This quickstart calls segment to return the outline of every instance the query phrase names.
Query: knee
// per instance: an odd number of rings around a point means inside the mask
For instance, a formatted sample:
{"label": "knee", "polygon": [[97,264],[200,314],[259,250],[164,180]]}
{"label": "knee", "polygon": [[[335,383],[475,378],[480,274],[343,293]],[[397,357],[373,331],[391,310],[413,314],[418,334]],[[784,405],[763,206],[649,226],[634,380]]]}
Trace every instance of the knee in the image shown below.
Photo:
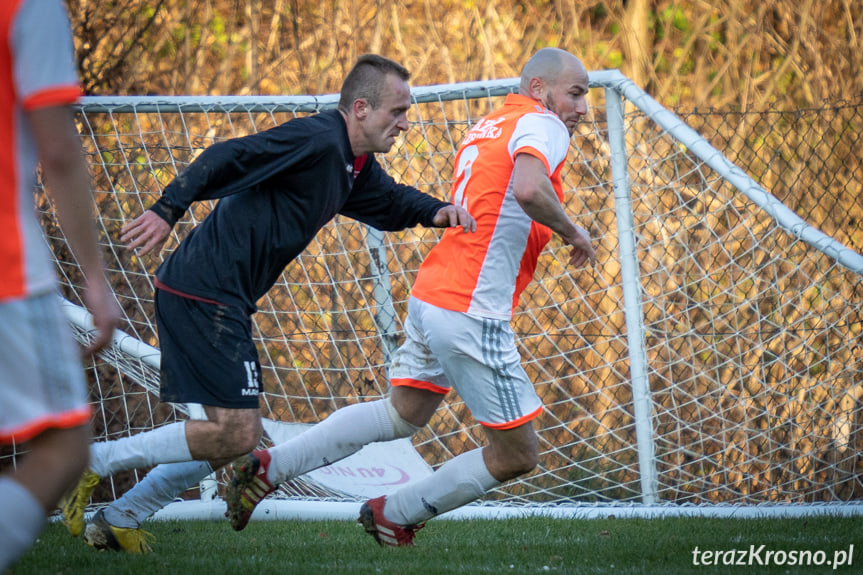
{"label": "knee", "polygon": [[32,440],[30,453],[23,459],[27,465],[20,466],[26,469],[35,469],[40,473],[51,477],[64,488],[74,486],[89,464],[89,451],[90,435],[89,426],[64,429],[53,428],[47,430]]}
{"label": "knee", "polygon": [[240,429],[235,429],[233,435],[231,443],[235,448],[235,453],[232,455],[240,455],[248,453],[256,449],[260,442],[262,435],[262,431],[259,421],[256,425],[245,425]]}
{"label": "knee", "polygon": [[521,452],[516,466],[514,472],[519,476],[532,472],[537,467],[539,460],[538,451],[535,449]]}
{"label": "knee", "polygon": [[215,438],[222,447],[223,456],[231,458],[243,455],[255,450],[258,446],[262,435],[262,430],[259,419],[257,417],[254,421],[246,420],[227,422],[223,422],[219,425]]}
{"label": "knee", "polygon": [[498,466],[506,480],[513,479],[531,472],[538,466],[538,453],[536,449],[524,448],[523,449],[509,450],[502,461],[498,461]]}
{"label": "knee", "polygon": [[489,471],[496,480],[503,482],[529,473],[537,467],[539,458],[538,446],[532,434],[522,441],[492,442],[484,451],[484,458]]}
{"label": "knee", "polygon": [[489,472],[496,480],[502,483],[516,478],[531,472],[537,465],[536,459],[532,460],[511,458],[506,460],[496,460],[486,461],[486,465]]}
{"label": "knee", "polygon": [[[425,425],[430,417],[424,420],[421,425],[415,425],[402,416],[397,408],[393,405],[390,396],[382,400],[393,427],[393,433],[396,438],[404,438],[412,436],[421,429],[422,425]],[[419,418],[420,422],[423,419]]]}
{"label": "knee", "polygon": [[427,425],[445,395],[432,391],[416,388],[398,386],[393,388],[389,396],[384,400],[392,420],[401,430],[402,436],[410,435]]}

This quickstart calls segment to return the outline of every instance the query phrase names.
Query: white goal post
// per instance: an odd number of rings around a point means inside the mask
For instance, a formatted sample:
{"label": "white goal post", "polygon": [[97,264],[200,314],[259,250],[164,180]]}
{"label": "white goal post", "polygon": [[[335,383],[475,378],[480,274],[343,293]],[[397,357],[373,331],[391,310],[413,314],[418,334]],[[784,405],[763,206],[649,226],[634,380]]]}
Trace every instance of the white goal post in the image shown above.
{"label": "white goal post", "polygon": [[[744,515],[863,512],[863,257],[806,223],[692,129],[617,71],[591,72],[590,111],[575,134],[564,180],[566,210],[592,235],[599,261],[595,270],[568,270],[566,246],[553,238],[512,322],[520,352],[546,408],[536,421],[541,454],[537,471],[503,486],[464,512],[498,517],[542,512],[567,516],[693,514]],[[158,403],[158,337],[153,323],[153,270],[212,206],[198,203],[180,223],[162,256],[138,258],[119,244],[119,229],[157,199],[163,187],[207,146],[336,105],[338,96],[172,97],[88,97],[80,105],[80,128],[94,178],[95,193],[112,282],[126,317],[113,345],[88,366],[97,441],[121,437],[195,414],[189,407]],[[436,231],[422,228],[386,235],[340,216],[326,227],[260,302],[254,328],[263,368],[262,416],[273,423],[270,438],[320,420],[342,405],[380,397],[386,390],[388,357],[400,340],[407,299],[417,268],[438,237]],[[396,179],[442,198],[448,196],[456,147],[467,129],[517,87],[517,79],[414,87],[410,129],[381,162]],[[256,511],[256,517],[354,516],[362,495],[329,480],[385,474],[386,455],[368,455],[379,463],[351,463],[289,483]],[[431,470],[450,457],[482,443],[482,433],[459,398],[451,395],[398,462]],[[58,229],[49,234],[69,313],[81,341],[88,339],[89,318],[80,306],[80,273]],[[156,516],[220,517],[221,476]],[[94,507],[121,495],[141,474],[132,471],[104,482],[94,496]]]}

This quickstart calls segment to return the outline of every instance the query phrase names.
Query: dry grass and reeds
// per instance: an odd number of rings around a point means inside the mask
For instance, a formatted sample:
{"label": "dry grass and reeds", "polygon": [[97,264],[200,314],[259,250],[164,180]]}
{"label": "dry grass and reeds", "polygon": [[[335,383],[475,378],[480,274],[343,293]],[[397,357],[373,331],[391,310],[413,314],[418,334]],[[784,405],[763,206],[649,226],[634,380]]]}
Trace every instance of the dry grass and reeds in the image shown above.
{"label": "dry grass and reeds", "polygon": [[[848,0],[699,1],[489,1],[345,2],[178,0],[101,2],[70,0],[82,75],[91,94],[334,94],[357,55],[373,51],[398,59],[413,71],[413,85],[514,77],[535,48],[558,45],[580,56],[589,69],[619,68],[664,105],[677,109],[685,120],[730,159],[810,223],[858,252],[863,251],[860,138],[863,115],[863,6]],[[640,253],[661,497],[672,502],[859,500],[863,486],[863,340],[861,276],[844,271],[776,228],[685,154],[633,119],[632,157],[637,236],[646,248]],[[600,275],[569,275],[562,246],[554,246],[544,257],[539,277],[514,324],[526,362],[548,409],[539,420],[544,471],[509,489],[507,497],[637,500],[639,487],[615,220],[603,143],[589,133],[575,139],[567,207],[596,235],[603,266]],[[287,420],[314,421],[340,404],[383,391],[382,353],[367,306],[372,306],[368,286],[368,254],[349,255],[364,242],[361,230],[340,225],[323,233],[258,313],[262,354],[269,365],[267,408]],[[433,193],[446,194],[455,139],[443,132],[466,128],[467,121],[409,136],[405,148],[387,160],[393,173]],[[125,177],[151,179],[140,187],[143,196],[110,197],[101,204],[108,232],[147,205],[172,175],[126,158],[133,169],[101,172],[99,190],[134,190]],[[427,457],[435,461],[481,442],[462,404],[455,403],[442,410],[419,441]],[[130,318],[129,331],[156,345],[148,310],[128,295],[147,300],[153,264],[115,252],[126,273],[116,287]],[[395,300],[400,318],[415,269],[435,236],[409,233],[390,239]],[[215,125],[188,142],[180,135],[174,150],[152,145],[147,151],[169,165],[175,155],[183,161],[217,135],[236,135]],[[147,398],[131,400],[109,392],[108,410],[121,419],[140,412],[145,427]],[[106,419],[99,433],[127,433]],[[416,110],[423,122],[435,122],[434,112]],[[602,126],[601,94],[596,95],[598,123]],[[99,375],[108,386],[131,385]]]}

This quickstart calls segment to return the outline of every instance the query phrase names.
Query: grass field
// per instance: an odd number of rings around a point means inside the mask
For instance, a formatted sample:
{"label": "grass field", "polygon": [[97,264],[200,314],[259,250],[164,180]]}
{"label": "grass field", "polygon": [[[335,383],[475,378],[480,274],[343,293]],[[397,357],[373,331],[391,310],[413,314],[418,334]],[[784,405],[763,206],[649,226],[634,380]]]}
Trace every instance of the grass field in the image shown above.
{"label": "grass field", "polygon": [[[253,521],[242,533],[233,532],[226,522],[154,521],[145,525],[157,538],[154,553],[142,556],[96,551],[79,539],[71,538],[60,523],[50,523],[33,548],[7,575],[134,575],[163,574],[201,575],[314,574],[321,573],[360,574],[519,573],[652,574],[713,573],[768,574],[863,573],[863,518],[816,517],[801,519],[709,519],[701,518],[568,520],[537,518],[500,520],[432,521],[418,534],[416,548],[379,548],[357,523],[342,521]],[[726,565],[734,551],[733,562],[746,561],[746,565]],[[721,551],[723,555],[705,555],[704,551]],[[696,546],[699,565],[693,565]]]}

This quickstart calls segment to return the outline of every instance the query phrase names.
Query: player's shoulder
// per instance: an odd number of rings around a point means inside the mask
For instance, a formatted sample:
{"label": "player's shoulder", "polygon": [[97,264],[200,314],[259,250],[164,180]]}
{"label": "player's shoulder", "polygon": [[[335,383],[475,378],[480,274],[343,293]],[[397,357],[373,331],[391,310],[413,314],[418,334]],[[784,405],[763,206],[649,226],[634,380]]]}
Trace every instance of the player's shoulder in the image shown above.
{"label": "player's shoulder", "polygon": [[523,147],[533,148],[544,155],[547,159],[550,166],[556,166],[565,160],[570,146],[570,135],[565,125],[556,114],[546,112],[545,108],[538,106],[518,116],[509,143],[510,152]]}
{"label": "player's shoulder", "polygon": [[546,131],[553,133],[558,132],[567,139],[569,138],[566,126],[557,114],[546,108],[539,105],[528,107],[527,106],[517,118],[517,123],[521,126],[535,130]]}
{"label": "player's shoulder", "polygon": [[300,145],[313,147],[319,149],[324,149],[332,147],[342,147],[345,139],[344,131],[338,112],[334,114],[327,111],[316,114],[293,118],[262,133],[265,138],[286,143],[291,143],[295,146]]}
{"label": "player's shoulder", "polygon": [[568,149],[570,141],[570,134],[566,126],[555,113],[539,106],[538,109],[528,112],[519,117],[513,133],[514,138],[522,137],[537,138],[547,141],[562,150]]}
{"label": "player's shoulder", "polygon": [[529,134],[540,135],[544,137],[562,141],[569,141],[569,133],[565,125],[555,113],[541,104],[536,100],[520,94],[509,94],[503,106],[487,117],[502,125],[510,125],[509,132],[515,138]]}
{"label": "player's shoulder", "polygon": [[272,129],[281,130],[303,131],[311,133],[323,132],[322,136],[331,131],[337,130],[341,127],[343,123],[338,112],[334,110],[328,110],[306,116],[300,116],[292,118]]}

